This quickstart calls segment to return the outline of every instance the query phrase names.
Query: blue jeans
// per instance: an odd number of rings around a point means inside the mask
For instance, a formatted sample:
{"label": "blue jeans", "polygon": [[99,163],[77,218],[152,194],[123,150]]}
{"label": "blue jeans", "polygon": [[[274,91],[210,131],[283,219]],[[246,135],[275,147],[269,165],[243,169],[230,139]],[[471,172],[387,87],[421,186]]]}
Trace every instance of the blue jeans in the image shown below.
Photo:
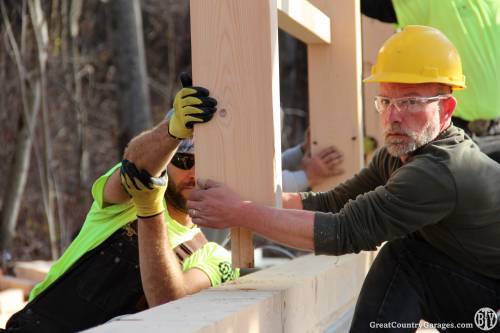
{"label": "blue jeans", "polygon": [[[356,333],[367,332],[415,332],[415,327],[421,319],[437,324],[456,325],[460,323],[469,323],[473,328],[456,330],[450,327],[445,330],[436,327],[439,331],[482,332],[474,324],[474,315],[480,308],[488,307],[497,312],[500,308],[500,281],[479,274],[463,267],[422,239],[405,238],[388,242],[381,250],[371,267],[362,287],[356,306],[350,332]],[[487,332],[500,332],[500,322],[495,327]]]}

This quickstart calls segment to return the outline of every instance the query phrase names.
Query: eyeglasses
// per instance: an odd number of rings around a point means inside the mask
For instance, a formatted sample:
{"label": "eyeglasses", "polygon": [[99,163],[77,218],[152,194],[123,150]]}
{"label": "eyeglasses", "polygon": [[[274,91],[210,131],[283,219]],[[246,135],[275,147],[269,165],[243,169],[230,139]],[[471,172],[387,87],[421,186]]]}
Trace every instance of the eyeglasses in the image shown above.
{"label": "eyeglasses", "polygon": [[417,96],[397,98],[391,98],[380,96],[376,96],[374,101],[376,109],[378,113],[382,113],[386,112],[389,108],[392,103],[398,111],[403,112],[414,113],[422,111],[424,105],[437,101],[450,98],[451,94],[446,94],[444,95],[440,95],[428,97],[423,97]]}
{"label": "eyeglasses", "polygon": [[193,154],[183,153],[176,153],[172,158],[171,163],[175,166],[183,170],[189,170],[194,167],[195,163],[195,158]]}

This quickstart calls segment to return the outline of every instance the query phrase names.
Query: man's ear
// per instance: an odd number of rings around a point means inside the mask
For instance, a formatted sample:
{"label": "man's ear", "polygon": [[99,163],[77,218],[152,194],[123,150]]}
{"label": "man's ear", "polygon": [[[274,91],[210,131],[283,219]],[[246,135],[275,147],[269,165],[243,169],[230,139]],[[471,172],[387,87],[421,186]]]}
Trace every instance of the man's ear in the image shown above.
{"label": "man's ear", "polygon": [[455,98],[451,95],[450,97],[442,101],[442,111],[440,115],[441,119],[441,123],[447,123],[451,118],[454,111],[456,107],[457,102]]}

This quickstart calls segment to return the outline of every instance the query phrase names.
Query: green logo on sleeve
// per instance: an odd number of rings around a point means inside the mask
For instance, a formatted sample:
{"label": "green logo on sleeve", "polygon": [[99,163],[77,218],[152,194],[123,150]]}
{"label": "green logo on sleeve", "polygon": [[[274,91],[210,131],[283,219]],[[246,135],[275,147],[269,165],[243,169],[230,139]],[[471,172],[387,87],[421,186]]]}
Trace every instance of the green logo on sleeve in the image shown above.
{"label": "green logo on sleeve", "polygon": [[223,283],[229,280],[234,280],[235,278],[235,272],[231,266],[231,265],[229,262],[225,261],[224,262],[220,262],[218,266],[219,267],[219,271],[221,275],[221,279],[222,283]]}

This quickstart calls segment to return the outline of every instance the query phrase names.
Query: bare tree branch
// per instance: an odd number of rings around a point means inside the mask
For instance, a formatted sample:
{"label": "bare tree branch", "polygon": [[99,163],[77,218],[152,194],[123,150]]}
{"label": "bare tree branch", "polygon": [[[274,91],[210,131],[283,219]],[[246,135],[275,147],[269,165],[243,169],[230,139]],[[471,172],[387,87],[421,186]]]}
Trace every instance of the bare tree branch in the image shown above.
{"label": "bare tree branch", "polygon": [[[42,121],[44,148],[44,175],[43,180],[47,191],[43,197],[45,211],[49,228],[52,259],[56,259],[59,255],[58,246],[58,237],[54,215],[54,199],[56,195],[54,188],[54,180],[51,166],[52,156],[52,144],[50,136],[48,108],[47,105],[46,72],[46,67],[48,55],[48,31],[47,24],[41,6],[40,0],[28,0],[28,6],[37,44],[38,56],[40,71],[40,78],[42,93]],[[62,207],[57,208],[62,210]]]}
{"label": "bare tree branch", "polygon": [[119,101],[120,137],[120,147],[122,151],[131,139],[143,131],[151,127],[152,123],[150,109],[149,92],[147,82],[147,76],[142,26],[141,5],[139,0],[112,0],[110,4],[113,14],[113,18],[116,22],[114,42],[115,58],[117,61],[119,88],[120,93],[118,97]]}
{"label": "bare tree branch", "polygon": [[[30,101],[26,91],[26,84],[28,83],[19,48],[11,29],[10,23],[4,3],[0,2],[0,8],[10,46],[19,75],[19,80],[23,105],[23,111],[20,121],[16,141],[16,146],[13,160],[7,180],[7,184],[5,188],[1,218],[0,249],[2,252],[2,262],[5,257],[5,253],[10,247],[12,240],[15,235],[15,231],[20,205],[26,182],[30,161],[30,154],[34,134],[35,120],[40,109],[41,92],[39,81],[34,85],[33,96]],[[21,37],[25,37],[24,30],[26,26],[24,22],[25,18],[24,11],[26,7],[23,2],[22,23],[22,28]]]}

